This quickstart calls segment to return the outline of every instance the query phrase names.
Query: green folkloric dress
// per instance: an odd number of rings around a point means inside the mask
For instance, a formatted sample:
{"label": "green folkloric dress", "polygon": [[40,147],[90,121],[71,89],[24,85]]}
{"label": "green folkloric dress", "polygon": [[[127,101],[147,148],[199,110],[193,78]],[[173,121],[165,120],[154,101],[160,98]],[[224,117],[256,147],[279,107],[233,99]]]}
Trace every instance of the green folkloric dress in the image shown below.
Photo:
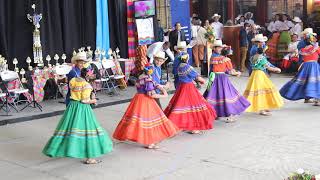
{"label": "green folkloric dress", "polygon": [[60,157],[83,158],[95,158],[108,153],[112,151],[113,147],[112,142],[107,133],[99,124],[90,105],[82,103],[81,100],[85,100],[89,99],[91,94],[92,88],[88,82],[81,78],[73,78],[70,82],[71,99],[72,99],[58,125],[53,135],[44,148],[43,151],[44,154],[50,157]]}

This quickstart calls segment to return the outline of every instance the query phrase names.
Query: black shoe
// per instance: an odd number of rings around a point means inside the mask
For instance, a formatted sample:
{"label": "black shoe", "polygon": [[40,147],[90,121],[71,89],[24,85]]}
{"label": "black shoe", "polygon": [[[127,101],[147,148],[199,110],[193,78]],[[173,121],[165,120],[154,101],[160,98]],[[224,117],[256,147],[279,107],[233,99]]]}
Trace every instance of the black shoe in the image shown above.
{"label": "black shoe", "polygon": [[196,87],[197,89],[201,89],[201,85],[199,84],[197,84]]}

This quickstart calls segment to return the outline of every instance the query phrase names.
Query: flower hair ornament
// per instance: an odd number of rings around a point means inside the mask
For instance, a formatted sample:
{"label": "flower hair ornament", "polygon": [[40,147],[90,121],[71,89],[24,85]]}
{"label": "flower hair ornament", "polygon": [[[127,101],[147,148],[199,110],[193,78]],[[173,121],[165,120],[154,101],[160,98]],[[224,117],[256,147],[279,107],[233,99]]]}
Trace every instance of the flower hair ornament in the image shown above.
{"label": "flower hair ornament", "polygon": [[189,59],[189,54],[186,53],[180,56],[180,60],[183,62],[187,62]]}
{"label": "flower hair ornament", "polygon": [[150,63],[147,63],[144,68],[144,71],[147,75],[151,75],[153,72],[153,65],[152,67]]}

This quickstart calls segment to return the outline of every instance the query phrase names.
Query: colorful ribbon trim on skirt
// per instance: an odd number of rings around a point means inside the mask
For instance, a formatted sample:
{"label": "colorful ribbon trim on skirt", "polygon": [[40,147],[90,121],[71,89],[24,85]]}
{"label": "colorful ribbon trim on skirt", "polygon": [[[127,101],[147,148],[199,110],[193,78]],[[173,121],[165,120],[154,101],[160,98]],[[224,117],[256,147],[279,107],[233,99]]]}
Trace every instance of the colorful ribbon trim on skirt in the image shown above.
{"label": "colorful ribbon trim on skirt", "polygon": [[218,105],[222,105],[226,103],[234,103],[238,101],[241,97],[241,95],[237,94],[238,95],[232,98],[222,99],[213,99],[207,98],[207,101],[211,104]]}
{"label": "colorful ribbon trim on skirt", "polygon": [[204,105],[194,106],[189,107],[187,106],[188,107],[174,108],[172,111],[172,113],[179,114],[186,113],[199,112],[204,111],[208,109],[206,105],[207,104],[202,104]]}
{"label": "colorful ribbon trim on skirt", "polygon": [[246,90],[244,93],[245,96],[256,96],[268,94],[272,94],[276,92],[277,91],[273,88],[266,88],[268,89],[263,89],[252,91]]}
{"label": "colorful ribbon trim on skirt", "polygon": [[136,123],[138,120],[140,125],[141,124],[143,128],[152,128],[160,125],[167,120],[166,116],[164,114],[160,114],[160,115],[153,117],[145,118],[147,117],[142,117],[138,115],[129,115],[124,117],[123,120],[126,121],[130,121],[132,123]]}
{"label": "colorful ribbon trim on skirt", "polygon": [[63,137],[61,138],[67,137],[84,138],[93,138],[95,137],[104,135],[104,132],[102,128],[98,128],[94,130],[82,130],[75,128],[74,128],[70,130],[56,130],[54,134],[55,137]]}

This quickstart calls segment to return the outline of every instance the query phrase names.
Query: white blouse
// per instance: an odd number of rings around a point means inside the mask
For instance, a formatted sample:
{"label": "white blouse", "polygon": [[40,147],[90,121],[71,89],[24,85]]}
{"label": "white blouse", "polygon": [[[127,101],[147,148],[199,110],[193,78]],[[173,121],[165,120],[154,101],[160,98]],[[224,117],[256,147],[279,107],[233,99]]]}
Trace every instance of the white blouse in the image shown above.
{"label": "white blouse", "polygon": [[211,25],[215,32],[215,35],[216,39],[222,39],[223,35],[223,27],[224,27],[222,23],[218,22],[213,22]]}
{"label": "white blouse", "polygon": [[293,25],[292,21],[289,21],[287,20],[283,22],[290,28],[294,27],[294,23]]}
{"label": "white blouse", "polygon": [[301,39],[301,36],[302,28],[301,24],[298,23],[294,25],[294,26],[290,31],[291,33],[296,34],[297,34],[299,39]]}

